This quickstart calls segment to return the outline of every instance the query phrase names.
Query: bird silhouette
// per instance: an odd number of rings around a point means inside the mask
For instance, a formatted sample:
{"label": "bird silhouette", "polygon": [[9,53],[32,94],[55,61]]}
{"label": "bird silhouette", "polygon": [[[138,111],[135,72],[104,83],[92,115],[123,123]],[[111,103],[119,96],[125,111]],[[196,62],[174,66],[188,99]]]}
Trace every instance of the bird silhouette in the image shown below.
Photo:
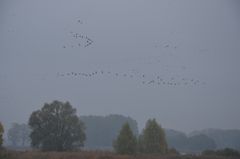
{"label": "bird silhouette", "polygon": [[151,84],[155,82],[156,81],[152,80],[147,83],[150,84]]}
{"label": "bird silhouette", "polygon": [[[207,83],[197,79],[185,77],[177,78],[174,76],[173,76],[166,78],[162,78],[160,75],[154,76],[151,78],[150,77],[152,76],[146,76],[146,74],[143,74],[139,72],[140,74],[140,76],[136,75],[138,74],[133,74],[129,72],[125,72],[121,73],[118,72],[101,70],[98,71],[94,70],[96,71],[86,72],[77,72],[79,73],[72,71],[73,72],[60,73],[62,72],[57,72],[57,77],[65,77],[63,76],[73,77],[77,76],[85,78],[91,77],[92,78],[97,77],[97,74],[101,74],[102,76],[107,75],[109,75],[106,77],[116,77],[121,75],[127,78],[123,78],[126,80],[130,78],[135,78],[140,80],[142,79],[141,83],[144,84],[148,84],[152,86],[156,86],[160,87],[162,85],[170,87],[178,86],[182,85],[183,86],[188,86],[186,85],[192,86],[203,85]],[[106,74],[103,73],[106,72]],[[122,78],[117,78],[120,79]]]}

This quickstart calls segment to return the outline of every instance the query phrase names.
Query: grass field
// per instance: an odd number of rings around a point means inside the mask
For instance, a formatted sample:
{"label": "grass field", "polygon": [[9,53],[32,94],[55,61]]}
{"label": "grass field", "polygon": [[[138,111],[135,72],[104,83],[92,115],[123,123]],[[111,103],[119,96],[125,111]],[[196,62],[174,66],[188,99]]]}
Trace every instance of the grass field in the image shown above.
{"label": "grass field", "polygon": [[231,159],[237,159],[237,157],[233,157],[213,156],[204,156],[184,155],[136,155],[132,156],[128,155],[118,155],[110,152],[94,151],[71,152],[50,152],[30,151],[21,152],[19,151],[1,151],[0,154],[0,159],[226,159],[224,158]]}

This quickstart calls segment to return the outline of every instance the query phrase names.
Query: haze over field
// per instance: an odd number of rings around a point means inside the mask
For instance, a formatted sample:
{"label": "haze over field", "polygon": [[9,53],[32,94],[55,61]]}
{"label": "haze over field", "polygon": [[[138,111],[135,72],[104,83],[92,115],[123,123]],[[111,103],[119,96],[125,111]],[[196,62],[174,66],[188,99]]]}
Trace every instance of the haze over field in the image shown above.
{"label": "haze over field", "polygon": [[240,83],[240,19],[240,4],[238,0],[160,0],[100,0],[54,0],[50,1],[46,0],[37,1],[29,0],[0,0],[0,120],[7,128],[13,122],[26,122],[33,111],[41,108],[45,102],[52,102],[53,100],[68,101],[78,110],[79,115],[96,115],[119,114],[130,116],[138,121],[139,128],[143,128],[145,121],[149,118],[155,118],[166,128],[170,128],[187,132],[207,128],[240,129]]}

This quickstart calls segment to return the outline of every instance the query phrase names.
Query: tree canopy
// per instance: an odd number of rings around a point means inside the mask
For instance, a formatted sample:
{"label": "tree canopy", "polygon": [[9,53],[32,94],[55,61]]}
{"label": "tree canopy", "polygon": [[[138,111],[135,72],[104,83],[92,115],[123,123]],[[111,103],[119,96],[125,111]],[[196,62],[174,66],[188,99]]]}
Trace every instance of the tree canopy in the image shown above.
{"label": "tree canopy", "polygon": [[125,123],[122,127],[118,136],[116,140],[113,144],[115,151],[120,154],[135,154],[137,150],[137,140],[132,131],[128,123]]}
{"label": "tree canopy", "polygon": [[1,122],[0,123],[0,149],[3,143],[3,138],[4,128]]}
{"label": "tree canopy", "polygon": [[34,111],[31,115],[29,119],[29,125],[32,130],[30,135],[32,147],[39,148],[46,151],[62,151],[71,150],[83,146],[85,138],[84,125],[76,114],[76,109],[72,108],[71,104],[68,102],[53,101],[51,104],[46,103],[40,110]]}
{"label": "tree canopy", "polygon": [[147,122],[142,134],[139,139],[140,140],[139,143],[141,148],[140,149],[145,153],[158,153],[165,154],[167,151],[167,143],[165,138],[165,134],[163,129],[161,127],[156,121],[155,119],[149,119]]}

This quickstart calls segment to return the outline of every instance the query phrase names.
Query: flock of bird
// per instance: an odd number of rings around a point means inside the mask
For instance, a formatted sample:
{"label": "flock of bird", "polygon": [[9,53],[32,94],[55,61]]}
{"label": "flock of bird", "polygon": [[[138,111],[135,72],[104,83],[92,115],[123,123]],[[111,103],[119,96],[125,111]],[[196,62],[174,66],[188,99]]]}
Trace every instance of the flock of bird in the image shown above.
{"label": "flock of bird", "polygon": [[160,43],[155,43],[154,46],[154,48],[159,48],[159,47],[167,49],[168,48],[177,49],[178,47],[177,46],[170,43],[166,43],[160,44],[162,43],[158,44]]}
{"label": "flock of bird", "polygon": [[164,78],[163,76],[157,75],[153,76],[145,74],[135,73],[122,73],[109,71],[99,70],[101,71],[96,71],[85,73],[87,72],[73,72],[61,73],[57,73],[57,76],[60,77],[73,77],[78,78],[76,77],[85,78],[93,78],[99,76],[106,76],[110,77],[111,76],[115,78],[127,79],[128,78],[136,81],[139,82],[144,85],[154,85],[177,86],[186,86],[190,85],[195,86],[200,85],[204,85],[207,83],[198,79],[190,78],[175,78],[177,77]]}
{"label": "flock of bird", "polygon": [[[132,73],[134,72],[128,73],[124,73],[100,70],[99,71],[89,72],[88,73],[84,72],[73,72],[61,73],[57,73],[57,77],[71,77],[78,78],[76,77],[87,78],[92,78],[100,76],[105,76],[109,77],[111,76],[115,78],[122,79],[126,79],[128,78],[136,81],[144,85],[156,85],[175,86],[186,86],[190,85],[194,86],[199,85],[205,85],[206,83],[207,82],[202,82],[201,80],[193,78],[189,78],[169,77],[167,78],[163,76],[159,75],[150,75],[143,73]],[[83,47],[85,48],[93,44],[93,40],[88,37],[88,36],[81,34],[80,33],[71,31],[70,34],[72,39],[75,44],[75,45],[71,44],[69,47],[73,48],[76,47]],[[156,43],[154,47],[156,48],[160,47],[168,49],[171,48],[175,50],[176,48],[177,50],[177,46],[170,43],[165,43],[159,44]],[[84,23],[80,20],[77,20],[77,23],[82,24]],[[65,46],[64,44],[63,48],[67,48],[66,44]],[[184,68],[182,66],[181,68],[185,69],[185,65]],[[154,60],[156,60],[155,57]]]}
{"label": "flock of bird", "polygon": [[[93,44],[93,40],[91,39],[87,36],[83,35],[79,33],[75,33],[71,31],[70,33],[73,39],[74,38],[76,42],[76,45],[72,45],[70,46],[71,48],[76,47],[83,47],[85,48]],[[65,45],[63,45],[63,48],[67,48],[67,46]]]}
{"label": "flock of bird", "polygon": [[[86,35],[80,34],[81,33],[71,31],[70,34],[75,43],[74,45],[72,44],[68,46],[69,47],[73,48],[76,47],[83,47],[85,48],[93,44],[93,40]],[[76,21],[80,24],[82,24],[84,23],[80,20]],[[68,47],[65,45],[63,45],[63,48],[67,48]]]}

